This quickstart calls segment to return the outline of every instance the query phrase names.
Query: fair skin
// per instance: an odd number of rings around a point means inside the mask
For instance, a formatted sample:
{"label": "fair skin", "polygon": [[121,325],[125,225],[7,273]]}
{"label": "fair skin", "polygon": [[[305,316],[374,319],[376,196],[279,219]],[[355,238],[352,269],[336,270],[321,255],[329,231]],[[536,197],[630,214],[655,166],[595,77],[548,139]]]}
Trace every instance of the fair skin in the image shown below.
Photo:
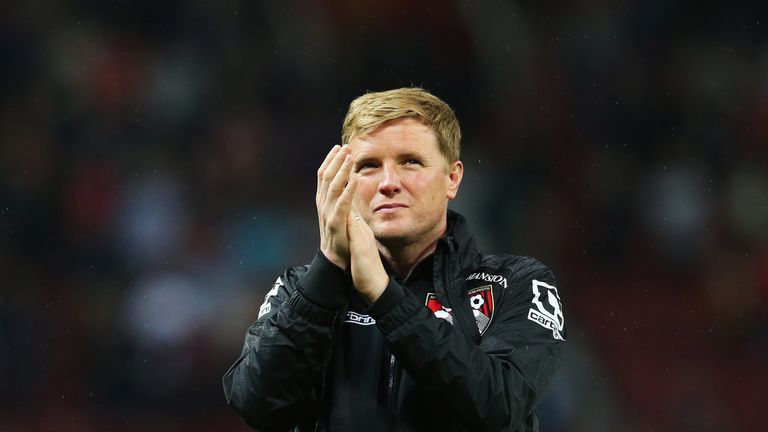
{"label": "fair skin", "polygon": [[407,274],[420,260],[433,252],[437,241],[445,232],[448,201],[455,198],[463,175],[463,166],[460,161],[448,162],[440,151],[437,141],[430,127],[410,118],[402,118],[389,121],[368,134],[353,138],[349,145],[332,149],[318,171],[318,187],[316,200],[321,236],[321,250],[329,260],[342,268],[351,270],[355,289],[372,304],[385,289],[389,279],[384,264],[399,274]]}

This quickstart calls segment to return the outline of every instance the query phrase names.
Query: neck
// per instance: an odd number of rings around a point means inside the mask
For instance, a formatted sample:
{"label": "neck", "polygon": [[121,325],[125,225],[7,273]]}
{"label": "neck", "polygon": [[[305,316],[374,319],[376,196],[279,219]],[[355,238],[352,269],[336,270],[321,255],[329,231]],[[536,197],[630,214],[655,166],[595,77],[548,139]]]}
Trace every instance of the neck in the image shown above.
{"label": "neck", "polygon": [[406,244],[394,245],[390,244],[386,245],[379,242],[379,251],[383,259],[389,267],[401,276],[407,275],[422,259],[433,253],[436,248],[437,242],[441,236],[445,233],[447,227],[443,226],[438,232],[420,242]]}

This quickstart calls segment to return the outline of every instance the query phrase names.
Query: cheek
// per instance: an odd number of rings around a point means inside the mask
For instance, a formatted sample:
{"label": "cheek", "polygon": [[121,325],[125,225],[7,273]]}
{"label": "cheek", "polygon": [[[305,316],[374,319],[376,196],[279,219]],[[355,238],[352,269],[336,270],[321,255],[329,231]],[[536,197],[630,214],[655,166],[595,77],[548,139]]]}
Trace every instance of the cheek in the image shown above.
{"label": "cheek", "polygon": [[420,174],[413,177],[411,183],[414,193],[422,196],[431,202],[437,199],[443,194],[444,182],[442,178],[437,176]]}
{"label": "cheek", "polygon": [[369,203],[375,194],[377,189],[375,183],[367,179],[360,178],[358,181],[357,190],[356,190],[354,199],[356,203]]}
{"label": "cheek", "polygon": [[422,194],[426,192],[431,187],[431,183],[430,176],[426,174],[422,173],[412,173],[405,178],[405,182],[407,183],[410,190],[415,194]]}

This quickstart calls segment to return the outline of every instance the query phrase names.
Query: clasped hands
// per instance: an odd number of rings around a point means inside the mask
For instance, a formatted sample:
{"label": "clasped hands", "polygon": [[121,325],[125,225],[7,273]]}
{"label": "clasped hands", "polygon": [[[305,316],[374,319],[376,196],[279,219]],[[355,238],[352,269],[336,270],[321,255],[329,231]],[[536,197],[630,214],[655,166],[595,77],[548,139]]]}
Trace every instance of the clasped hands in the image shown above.
{"label": "clasped hands", "polygon": [[352,173],[353,160],[349,146],[336,145],[330,151],[318,170],[316,201],[320,233],[320,249],[326,258],[342,269],[351,271],[354,287],[369,303],[373,303],[382,294],[390,279],[383,266],[373,232],[352,203],[358,183],[358,177]]}

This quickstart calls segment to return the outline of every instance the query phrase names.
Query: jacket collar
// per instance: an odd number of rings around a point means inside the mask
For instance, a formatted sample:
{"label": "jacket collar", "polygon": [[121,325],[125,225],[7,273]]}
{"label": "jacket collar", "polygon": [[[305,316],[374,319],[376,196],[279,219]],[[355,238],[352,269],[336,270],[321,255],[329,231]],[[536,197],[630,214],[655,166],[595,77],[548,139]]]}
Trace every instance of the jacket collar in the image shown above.
{"label": "jacket collar", "polygon": [[452,252],[454,259],[457,259],[460,269],[466,268],[472,265],[478,257],[479,253],[473,234],[469,231],[469,227],[465,218],[460,214],[452,210],[448,210],[447,217],[447,228],[446,233],[439,241],[449,247],[448,250]]}
{"label": "jacket collar", "polygon": [[465,270],[476,264],[479,254],[473,235],[469,231],[467,221],[459,214],[449,210],[447,216],[447,228],[446,233],[438,242],[438,253],[442,250],[445,255],[442,264],[443,275],[435,274],[435,283],[437,291],[441,291],[440,286],[441,284],[449,304],[453,309],[456,322],[462,333],[476,345],[480,340],[480,335],[462,282]]}

